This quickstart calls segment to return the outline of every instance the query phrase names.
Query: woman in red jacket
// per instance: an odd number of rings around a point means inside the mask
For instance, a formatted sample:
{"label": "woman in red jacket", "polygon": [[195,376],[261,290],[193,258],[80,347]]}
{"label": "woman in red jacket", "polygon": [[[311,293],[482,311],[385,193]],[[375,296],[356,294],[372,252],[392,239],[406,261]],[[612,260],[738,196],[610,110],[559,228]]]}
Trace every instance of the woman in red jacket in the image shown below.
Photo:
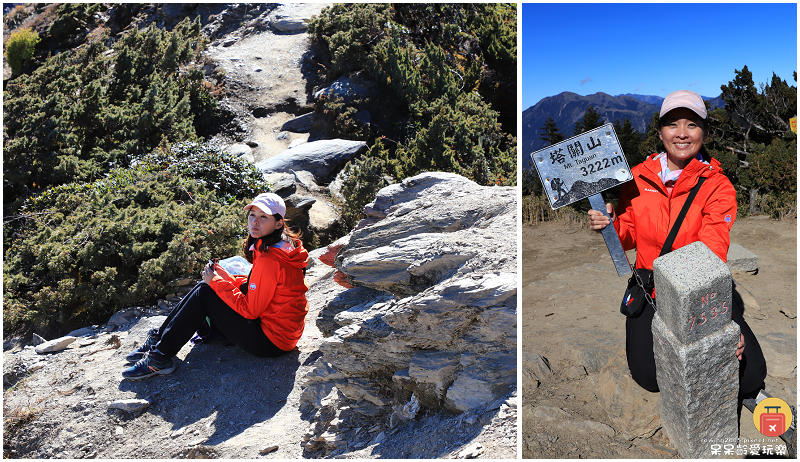
{"label": "woman in red jacket", "polygon": [[123,372],[124,379],[139,380],[158,374],[170,374],[175,368],[173,358],[195,333],[209,332],[210,328],[206,318],[230,340],[247,352],[260,357],[272,357],[284,354],[293,349],[302,335],[308,306],[305,294],[308,289],[304,279],[304,272],[308,259],[308,252],[304,249],[297,233],[286,228],[284,218],[286,211],[285,203],[277,194],[263,193],[244,208],[248,213],[248,237],[243,244],[244,257],[253,265],[250,275],[233,277],[219,264],[211,263],[202,270],[203,282],[197,285],[172,311],[159,328],[150,331],[145,342],[126,357],[130,361],[138,361]]}
{"label": "woman in red jacket", "polygon": [[[723,174],[718,161],[710,157],[703,147],[703,142],[708,134],[707,110],[700,95],[692,91],[680,90],[669,94],[663,102],[660,113],[658,133],[666,152],[654,154],[632,169],[634,180],[623,185],[616,213],[611,203],[606,205],[610,218],[593,209],[588,212],[590,228],[598,232],[612,222],[625,250],[637,248],[636,268],[653,269],[653,262],[659,255],[669,232],[685,202],[689,193],[701,176],[706,178],[693,201],[680,228],[671,251],[701,240],[725,263],[730,242],[729,232],[736,218],[737,207],[735,190],[727,177]],[[654,310],[646,303],[643,313],[637,317],[626,318],[626,350],[629,368],[633,379],[648,391],[658,391],[656,377],[651,326]],[[740,395],[753,396],[763,387],[766,374],[766,364],[760,347],[752,331],[744,321],[741,300],[734,291],[732,318],[741,328],[741,337],[735,353],[740,362]]]}

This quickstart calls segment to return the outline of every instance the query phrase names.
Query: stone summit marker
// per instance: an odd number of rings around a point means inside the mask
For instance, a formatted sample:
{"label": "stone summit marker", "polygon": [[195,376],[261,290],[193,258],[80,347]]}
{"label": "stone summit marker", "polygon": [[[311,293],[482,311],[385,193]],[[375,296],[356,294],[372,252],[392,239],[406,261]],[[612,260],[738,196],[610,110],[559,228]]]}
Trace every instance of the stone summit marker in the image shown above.
{"label": "stone summit marker", "polygon": [[735,441],[738,436],[737,398],[739,387],[739,365],[734,353],[740,337],[740,327],[731,319],[732,299],[732,277],[730,269],[703,242],[697,241],[656,259],[654,263],[657,309],[652,324],[657,379],[660,391],[660,413],[663,427],[671,442],[683,458],[711,458],[711,444],[724,444]]}

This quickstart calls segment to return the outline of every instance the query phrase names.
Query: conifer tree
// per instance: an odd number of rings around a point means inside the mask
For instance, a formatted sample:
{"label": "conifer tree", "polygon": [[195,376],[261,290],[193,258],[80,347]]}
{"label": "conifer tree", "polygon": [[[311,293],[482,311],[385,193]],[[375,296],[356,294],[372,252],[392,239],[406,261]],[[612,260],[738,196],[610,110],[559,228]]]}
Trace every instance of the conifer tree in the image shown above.
{"label": "conifer tree", "polygon": [[740,148],[744,154],[748,153],[751,143],[751,137],[754,128],[759,126],[762,122],[759,112],[759,108],[760,104],[758,92],[752,79],[752,74],[745,65],[741,70],[735,70],[735,78],[726,85],[721,85],[722,97],[726,104],[725,110],[740,126],[741,143]]}
{"label": "conifer tree", "polygon": [[[713,155],[722,162],[724,172],[732,181],[736,189],[741,215],[767,213],[774,217],[789,215],[796,216],[796,143],[797,135],[790,130],[789,119],[797,114],[797,86],[790,86],[773,74],[771,81],[757,88],[746,65],[740,70],[736,70],[734,79],[721,87],[723,100],[727,103],[724,110],[717,109],[710,113],[711,135],[706,144]],[[796,82],[796,71],[793,76]]]}
{"label": "conifer tree", "polygon": [[552,116],[548,116],[548,117],[541,129],[543,133],[540,135],[540,139],[548,143],[548,145],[552,145],[561,141],[565,139],[564,135],[562,134],[557,126],[555,121]]}
{"label": "conifer tree", "polygon": [[638,150],[645,159],[653,153],[659,153],[664,151],[664,147],[658,135],[658,130],[659,112],[655,112],[651,118],[646,131],[643,136],[638,148]]}
{"label": "conifer tree", "polygon": [[642,134],[635,130],[629,118],[625,118],[621,124],[617,118],[614,123],[614,129],[619,141],[621,147],[628,161],[629,166],[632,167],[640,163],[646,159],[647,153],[640,153],[640,144],[643,138]]}
{"label": "conifer tree", "polygon": [[584,116],[581,120],[577,122],[575,126],[574,133],[576,135],[586,132],[595,128],[599,127],[605,123],[605,122],[599,112],[598,112],[590,105],[586,110]]}

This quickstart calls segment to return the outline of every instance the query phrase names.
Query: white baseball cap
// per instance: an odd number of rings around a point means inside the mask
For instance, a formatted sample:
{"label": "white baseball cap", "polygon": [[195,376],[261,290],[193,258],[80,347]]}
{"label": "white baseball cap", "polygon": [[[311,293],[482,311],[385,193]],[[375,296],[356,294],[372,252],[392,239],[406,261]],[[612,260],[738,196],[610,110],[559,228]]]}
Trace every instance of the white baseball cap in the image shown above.
{"label": "white baseball cap", "polygon": [[254,205],[264,212],[271,215],[278,214],[285,218],[286,212],[286,207],[282,198],[276,194],[272,193],[261,193],[251,203],[244,207],[245,211],[250,210]]}
{"label": "white baseball cap", "polygon": [[707,113],[706,108],[701,96],[695,92],[687,90],[678,90],[669,94],[664,100],[660,111],[659,118],[663,117],[670,111],[677,108],[686,108],[691,110],[703,119],[707,119]]}

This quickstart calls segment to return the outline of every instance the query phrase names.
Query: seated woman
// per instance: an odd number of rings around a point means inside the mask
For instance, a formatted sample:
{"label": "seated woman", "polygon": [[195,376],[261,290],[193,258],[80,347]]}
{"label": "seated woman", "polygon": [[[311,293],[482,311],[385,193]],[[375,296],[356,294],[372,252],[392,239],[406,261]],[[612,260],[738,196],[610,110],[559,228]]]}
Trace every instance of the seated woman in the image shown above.
{"label": "seated woman", "polygon": [[304,270],[308,261],[308,254],[299,239],[300,233],[289,230],[285,225],[286,208],[283,200],[274,193],[259,194],[246,208],[249,235],[243,242],[244,257],[253,265],[250,275],[233,277],[219,263],[209,263],[202,271],[202,282],[193,288],[172,311],[159,328],[150,331],[145,342],[127,356],[128,361],[138,361],[121,373],[125,379],[138,380],[158,374],[170,374],[175,368],[173,358],[192,337],[196,331],[201,332],[210,328],[206,318],[230,340],[248,353],[262,357],[273,357],[285,354],[295,347],[303,332],[308,305],[305,295],[308,289],[304,279]]}
{"label": "seated woman", "polygon": [[[597,210],[588,211],[590,228],[599,232],[609,224],[613,224],[625,250],[636,248],[636,267],[652,271],[654,261],[659,255],[669,232],[688,196],[700,177],[706,177],[680,227],[671,251],[699,240],[708,246],[723,262],[727,261],[727,254],[730,243],[729,232],[736,218],[737,206],[735,190],[729,179],[723,174],[719,161],[710,157],[703,146],[709,129],[705,105],[699,94],[684,89],[669,94],[663,102],[660,113],[658,134],[665,147],[665,152],[654,154],[632,169],[634,181],[623,184],[616,213],[611,204],[606,204],[610,219]],[[647,391],[659,391],[656,375],[651,324],[655,311],[647,302],[644,310],[639,316],[626,318],[626,351],[629,368],[633,379]],[[740,362],[740,397],[754,397],[763,386],[766,375],[766,364],[758,340],[744,320],[741,299],[734,294],[732,318],[741,328],[740,342],[735,353]]]}

